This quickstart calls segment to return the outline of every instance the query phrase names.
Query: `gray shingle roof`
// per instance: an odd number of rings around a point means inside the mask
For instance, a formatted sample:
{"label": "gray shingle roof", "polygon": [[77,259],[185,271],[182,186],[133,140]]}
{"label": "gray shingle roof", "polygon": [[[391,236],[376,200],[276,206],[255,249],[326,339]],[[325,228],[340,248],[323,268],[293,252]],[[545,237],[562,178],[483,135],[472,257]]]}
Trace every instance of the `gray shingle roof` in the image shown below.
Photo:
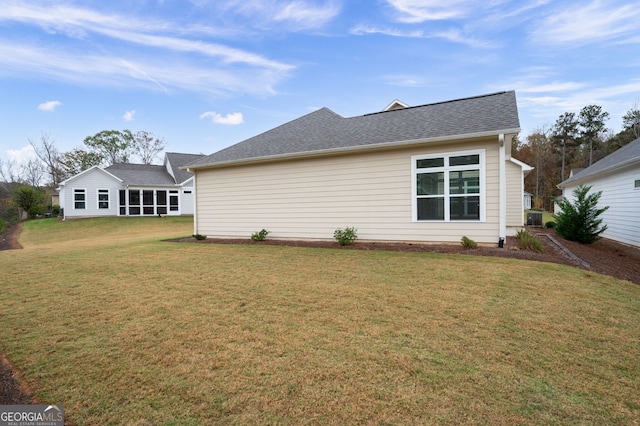
{"label": "gray shingle roof", "polygon": [[179,169],[206,156],[202,154],[191,154],[167,152],[166,155],[166,160],[171,166],[175,179],[176,183],[181,184],[190,178],[194,175],[192,173],[185,170]]}
{"label": "gray shingle roof", "polygon": [[563,187],[568,184],[584,180],[610,170],[613,170],[624,165],[636,162],[640,162],[640,138],[638,138],[604,158],[575,174],[570,178],[561,183],[559,186]]}
{"label": "gray shingle roof", "polygon": [[173,177],[169,174],[164,166],[156,165],[151,165],[124,163],[109,166],[103,169],[121,179],[125,185],[176,185]]}
{"label": "gray shingle roof", "polygon": [[302,155],[398,143],[408,141],[442,138],[483,133],[500,133],[504,131],[519,131],[519,122],[515,92],[508,91],[467,98],[375,113],[348,118],[343,117],[326,108],[321,109],[224,149],[190,164],[191,168],[253,160],[272,157]]}

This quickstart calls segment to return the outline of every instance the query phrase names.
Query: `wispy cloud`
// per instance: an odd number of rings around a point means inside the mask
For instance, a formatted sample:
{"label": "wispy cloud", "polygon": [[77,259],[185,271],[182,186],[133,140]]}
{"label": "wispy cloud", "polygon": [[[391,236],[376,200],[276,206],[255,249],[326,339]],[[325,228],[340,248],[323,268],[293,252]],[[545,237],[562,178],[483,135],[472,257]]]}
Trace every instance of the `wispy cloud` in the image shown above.
{"label": "wispy cloud", "polygon": [[408,23],[420,23],[428,21],[452,19],[466,16],[469,12],[474,2],[469,0],[451,0],[444,2],[440,0],[387,0],[387,2],[398,14],[398,21]]}
{"label": "wispy cloud", "polygon": [[350,33],[354,35],[364,35],[379,34],[397,37],[420,38],[424,37],[424,33],[422,30],[408,31],[402,30],[395,28],[384,27],[373,25],[361,24],[351,29]]}
{"label": "wispy cloud", "polygon": [[435,37],[444,39],[450,42],[462,44],[475,48],[484,48],[482,49],[494,48],[498,46],[496,42],[485,40],[467,35],[462,31],[458,29],[450,29],[450,30],[433,33],[430,37]]}
{"label": "wispy cloud", "polygon": [[238,112],[222,115],[213,111],[209,111],[200,115],[200,119],[207,118],[211,118],[212,122],[217,124],[228,125],[238,125],[243,123],[243,117],[242,113]]}
{"label": "wispy cloud", "polygon": [[292,1],[270,0],[231,0],[224,2],[216,3],[216,7],[232,18],[240,18],[245,21],[249,20],[249,26],[269,30],[276,28],[288,31],[297,31],[316,30],[325,26],[338,16],[341,10],[338,0],[320,1],[296,0]]}
{"label": "wispy cloud", "polygon": [[136,110],[132,110],[125,112],[125,113],[122,117],[125,122],[130,122],[134,120],[136,112]]}
{"label": "wispy cloud", "polygon": [[548,16],[537,25],[532,33],[532,38],[536,41],[551,44],[566,44],[573,47],[577,44],[582,44],[605,41],[615,39],[624,42],[635,38],[637,41],[638,23],[640,16],[640,8],[635,4],[617,4],[613,2],[604,2],[600,0],[594,0],[586,4],[579,2],[568,8],[566,4],[551,11]]}
{"label": "wispy cloud", "polygon": [[[124,86],[140,86],[165,91],[175,89],[222,93],[236,92],[259,94],[274,94],[274,86],[286,78],[294,66],[267,58],[262,55],[216,43],[197,39],[201,34],[199,27],[191,34],[169,22],[99,12],[83,8],[63,5],[47,7],[11,2],[0,10],[0,21],[16,22],[26,26],[40,28],[42,33],[18,42],[0,41],[0,63],[5,73],[46,75],[58,79],[76,83]],[[50,33],[55,33],[62,42],[51,43]]]}
{"label": "wispy cloud", "polygon": [[340,7],[333,2],[328,2],[321,5],[317,5],[304,1],[293,1],[283,4],[276,12],[273,19],[277,22],[286,22],[290,23],[291,27],[295,29],[313,29],[322,27],[338,15]]}
{"label": "wispy cloud", "polygon": [[51,112],[55,111],[56,108],[61,105],[61,102],[57,101],[48,101],[38,105],[37,109],[42,111]]}

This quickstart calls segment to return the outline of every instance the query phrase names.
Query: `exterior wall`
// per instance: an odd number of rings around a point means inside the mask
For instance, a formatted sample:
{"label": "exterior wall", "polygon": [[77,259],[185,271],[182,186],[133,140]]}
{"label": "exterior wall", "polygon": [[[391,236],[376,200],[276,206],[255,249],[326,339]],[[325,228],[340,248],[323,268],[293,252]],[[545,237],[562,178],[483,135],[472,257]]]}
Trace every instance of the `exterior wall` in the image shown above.
{"label": "exterior wall", "polygon": [[512,163],[511,161],[507,161],[506,164],[507,186],[507,235],[515,235],[515,232],[524,225],[524,216],[523,199],[524,189],[524,178],[522,168],[516,164]]}
{"label": "exterior wall", "polygon": [[[464,235],[480,243],[498,243],[499,222],[498,137],[465,143],[429,144],[419,147],[322,158],[277,162],[197,171],[196,181],[197,201],[197,218],[194,232],[211,237],[235,237],[248,238],[252,233],[264,228],[269,230],[272,238],[331,239],[336,228],[357,227],[359,240],[458,242]],[[413,222],[412,217],[412,156],[474,150],[485,149],[485,208],[485,222]],[[522,192],[518,196],[521,210]]]}
{"label": "exterior wall", "polygon": [[[118,213],[118,191],[121,187],[121,183],[98,169],[94,169],[71,180],[61,187],[59,197],[60,205],[64,210],[65,217],[84,217],[107,216],[116,216]],[[109,189],[109,209],[98,209],[98,189]],[[85,209],[76,209],[74,199],[74,189],[85,189]]]}
{"label": "exterior wall", "polygon": [[180,199],[179,201],[182,215],[194,215],[194,190],[193,186],[186,186],[181,188]]}
{"label": "exterior wall", "polygon": [[[598,206],[602,208],[609,205],[609,209],[600,216],[608,228],[601,236],[613,240],[640,247],[640,188],[635,188],[635,181],[640,179],[640,167],[636,165],[635,167],[597,178],[597,180],[584,182],[585,185],[591,185],[590,194],[596,192],[603,191]],[[574,199],[572,192],[579,184],[575,184],[564,188],[563,195],[573,203]]]}
{"label": "exterior wall", "polygon": [[[64,218],[71,218],[109,216],[130,216],[128,203],[125,207],[125,214],[121,214],[119,201],[119,190],[126,188],[120,182],[98,169],[95,169],[84,174],[79,175],[65,183],[60,189],[59,196],[60,205],[64,210]],[[167,192],[167,196],[178,195],[178,211],[172,211],[167,204],[167,215],[194,215],[194,195],[193,186],[177,187],[155,187],[131,186],[128,190],[151,190],[155,192],[159,190]],[[98,208],[98,189],[109,189],[109,209]],[[85,209],[75,209],[74,189],[85,189]],[[140,205],[141,211],[144,206]],[[174,195],[171,191],[176,191]]]}

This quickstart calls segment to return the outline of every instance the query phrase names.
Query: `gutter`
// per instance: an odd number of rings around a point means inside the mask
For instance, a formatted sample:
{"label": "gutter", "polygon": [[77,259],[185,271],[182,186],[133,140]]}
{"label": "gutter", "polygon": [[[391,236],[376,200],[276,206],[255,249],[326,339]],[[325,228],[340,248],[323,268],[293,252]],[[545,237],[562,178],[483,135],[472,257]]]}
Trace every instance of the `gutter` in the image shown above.
{"label": "gutter", "polygon": [[323,150],[298,152],[233,160],[204,164],[200,164],[193,166],[183,166],[179,168],[185,170],[192,172],[199,169],[222,168],[235,165],[243,165],[281,160],[284,159],[298,159],[319,157],[337,154],[355,153],[367,150],[382,149],[388,149],[407,146],[429,143],[434,143],[495,136],[501,136],[504,144],[504,134],[520,132],[521,128],[515,128],[497,131],[493,131],[454,135],[448,136],[380,143],[327,149]]}

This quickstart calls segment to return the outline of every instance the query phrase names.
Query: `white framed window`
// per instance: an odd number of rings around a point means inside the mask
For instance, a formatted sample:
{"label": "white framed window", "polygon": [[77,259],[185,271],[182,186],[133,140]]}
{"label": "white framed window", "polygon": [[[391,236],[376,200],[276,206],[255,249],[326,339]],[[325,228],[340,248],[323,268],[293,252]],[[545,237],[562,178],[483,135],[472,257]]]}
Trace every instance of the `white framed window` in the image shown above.
{"label": "white framed window", "polygon": [[74,208],[77,209],[86,209],[86,191],[87,190],[83,189],[74,188],[73,192],[74,196]]}
{"label": "white framed window", "polygon": [[98,209],[109,209],[109,198],[110,194],[108,189],[98,189],[97,191]]}
{"label": "white framed window", "polygon": [[485,221],[485,150],[454,152],[429,155],[420,155],[412,156],[412,212],[414,221],[472,221],[481,222]]}

